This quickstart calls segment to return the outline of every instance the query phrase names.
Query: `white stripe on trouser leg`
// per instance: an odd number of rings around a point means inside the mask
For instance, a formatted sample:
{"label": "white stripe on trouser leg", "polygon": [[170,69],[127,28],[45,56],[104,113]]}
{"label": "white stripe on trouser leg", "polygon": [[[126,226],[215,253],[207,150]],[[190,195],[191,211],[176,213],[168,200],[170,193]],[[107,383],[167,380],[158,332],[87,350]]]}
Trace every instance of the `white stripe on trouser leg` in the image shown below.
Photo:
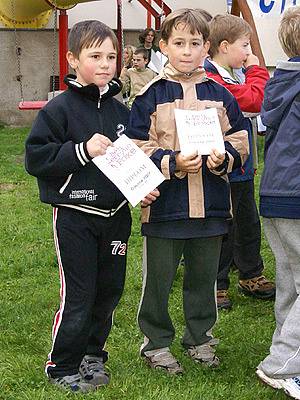
{"label": "white stripe on trouser leg", "polygon": [[52,330],[52,347],[50,352],[48,356],[48,360],[46,364],[45,372],[47,373],[47,368],[50,366],[55,366],[55,364],[51,361],[51,357],[54,347],[55,342],[59,328],[61,324],[63,314],[65,305],[66,289],[66,284],[65,279],[60,253],[56,227],[58,210],[57,208],[53,208],[53,228],[54,240],[59,267],[60,285],[60,305],[59,309],[55,315]]}
{"label": "white stripe on trouser leg", "polygon": [[300,348],[299,346],[298,348],[294,355],[287,360],[283,366],[283,367],[274,372],[274,376],[276,374],[278,374],[287,367],[288,363],[294,359],[299,354]]}

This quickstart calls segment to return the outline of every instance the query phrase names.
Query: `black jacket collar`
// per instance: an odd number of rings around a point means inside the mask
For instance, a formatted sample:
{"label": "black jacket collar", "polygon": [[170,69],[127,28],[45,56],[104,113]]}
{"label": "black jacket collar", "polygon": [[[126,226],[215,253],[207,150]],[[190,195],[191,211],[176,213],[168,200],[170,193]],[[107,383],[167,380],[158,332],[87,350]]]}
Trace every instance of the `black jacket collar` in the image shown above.
{"label": "black jacket collar", "polygon": [[76,81],[76,75],[70,74],[65,76],[64,81],[68,88],[75,91],[88,98],[94,101],[98,101],[101,97],[101,102],[106,100],[108,98],[112,97],[116,95],[121,91],[122,87],[121,81],[117,78],[113,78],[108,84],[108,90],[100,95],[100,92],[98,86],[94,84],[89,84],[91,85],[84,86],[80,83]]}

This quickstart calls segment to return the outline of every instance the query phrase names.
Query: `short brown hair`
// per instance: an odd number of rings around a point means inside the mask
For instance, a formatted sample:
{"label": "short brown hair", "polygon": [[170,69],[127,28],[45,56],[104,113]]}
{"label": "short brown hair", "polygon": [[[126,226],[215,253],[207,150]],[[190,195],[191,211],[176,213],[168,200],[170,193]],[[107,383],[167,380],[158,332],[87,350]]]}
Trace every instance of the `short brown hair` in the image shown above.
{"label": "short brown hair", "polygon": [[176,10],[168,15],[163,22],[161,28],[161,38],[167,43],[170,36],[174,27],[176,29],[179,24],[183,24],[190,28],[192,34],[198,33],[202,35],[204,42],[206,42],[209,36],[209,26],[207,22],[199,10],[195,9],[184,8],[182,9]]}
{"label": "short brown hair", "polygon": [[281,45],[286,55],[290,58],[300,55],[300,6],[294,6],[289,8],[284,12],[279,26],[278,35]]}
{"label": "short brown hair", "polygon": [[95,20],[85,20],[75,24],[70,31],[68,39],[68,47],[70,52],[72,52],[75,57],[78,58],[83,48],[89,48],[95,45],[101,45],[106,38],[110,38],[113,44],[114,49],[118,52],[118,41],[112,29],[103,23],[99,21]]}
{"label": "short brown hair", "polygon": [[213,19],[213,17],[207,10],[200,8],[195,9],[197,10],[208,23]]}
{"label": "short brown hair", "polygon": [[244,35],[252,35],[252,29],[250,25],[242,18],[230,14],[226,14],[222,15],[218,14],[211,20],[209,24],[210,30],[210,38],[209,36],[210,46],[209,53],[212,58],[218,53],[221,42],[225,40],[231,44],[233,43]]}
{"label": "short brown hair", "polygon": [[134,55],[143,55],[141,56],[145,59],[143,60],[148,60],[148,53],[147,49],[146,49],[143,47],[139,47],[134,51]]}

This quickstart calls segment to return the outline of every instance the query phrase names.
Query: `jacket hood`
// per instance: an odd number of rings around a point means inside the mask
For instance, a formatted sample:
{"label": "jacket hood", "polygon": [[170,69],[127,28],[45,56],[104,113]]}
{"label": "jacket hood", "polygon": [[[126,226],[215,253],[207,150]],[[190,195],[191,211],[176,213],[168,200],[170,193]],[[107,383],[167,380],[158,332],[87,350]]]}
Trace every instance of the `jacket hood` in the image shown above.
{"label": "jacket hood", "polygon": [[88,98],[97,102],[101,97],[101,101],[105,101],[108,98],[112,97],[116,95],[120,92],[122,88],[122,84],[120,80],[114,77],[106,86],[103,91],[100,92],[99,87],[94,84],[87,85],[85,86],[80,83],[76,80],[76,75],[70,74],[65,76],[64,81],[68,88],[75,91]]}
{"label": "jacket hood", "polygon": [[268,127],[277,130],[293,100],[300,92],[300,62],[292,62],[290,61],[284,62],[283,61],[278,63],[277,67],[272,78],[268,82],[266,86],[264,100],[261,114],[263,123]]}

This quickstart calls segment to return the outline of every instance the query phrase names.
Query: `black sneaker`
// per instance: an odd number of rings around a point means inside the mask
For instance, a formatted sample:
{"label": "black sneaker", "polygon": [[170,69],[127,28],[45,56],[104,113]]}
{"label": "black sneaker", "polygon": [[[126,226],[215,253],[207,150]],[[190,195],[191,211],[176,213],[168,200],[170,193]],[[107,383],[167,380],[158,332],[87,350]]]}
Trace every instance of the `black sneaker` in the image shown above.
{"label": "black sneaker", "polygon": [[86,382],[80,375],[81,374],[73,374],[75,375],[70,375],[56,378],[50,377],[49,378],[50,383],[60,388],[61,389],[72,392],[86,393],[91,392],[96,390],[96,387],[90,383]]}
{"label": "black sneaker", "polygon": [[79,372],[86,382],[95,386],[107,385],[109,383],[110,379],[108,372],[105,369],[103,358],[91,355],[85,355],[81,363],[79,368]]}
{"label": "black sneaker", "polygon": [[265,278],[263,275],[249,279],[239,280],[238,286],[238,290],[242,293],[248,296],[251,296],[258,299],[274,299],[276,290],[274,283]]}

